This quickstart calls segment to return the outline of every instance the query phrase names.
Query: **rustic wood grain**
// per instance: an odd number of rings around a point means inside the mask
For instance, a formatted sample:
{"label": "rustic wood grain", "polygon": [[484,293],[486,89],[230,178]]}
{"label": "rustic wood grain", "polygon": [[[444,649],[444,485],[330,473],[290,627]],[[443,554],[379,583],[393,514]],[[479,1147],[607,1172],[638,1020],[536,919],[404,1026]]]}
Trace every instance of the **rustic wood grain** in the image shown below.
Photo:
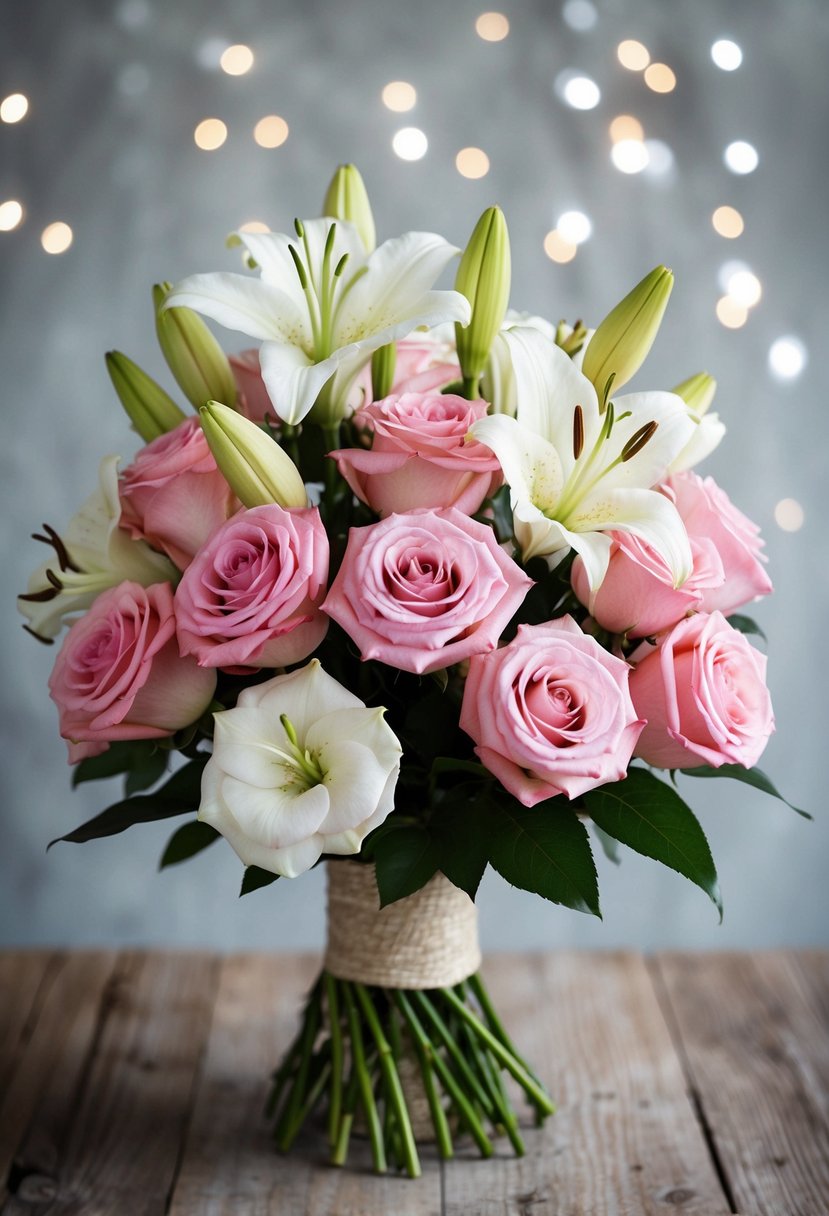
{"label": "rustic wood grain", "polygon": [[37,1016],[38,998],[43,989],[45,976],[60,962],[57,952],[21,952],[0,953],[0,1094],[5,1090],[11,1073],[25,1045],[26,1036]]}
{"label": "rustic wood grain", "polygon": [[[181,954],[127,954],[118,961],[113,981],[106,985],[97,1018],[91,1055],[66,1124],[54,1174],[25,1176],[3,1205],[2,1216],[126,1216],[163,1216],[186,1128],[195,1077],[206,1038],[215,992],[217,964],[213,957]],[[30,1135],[38,1142],[38,1111],[30,1123]]]}
{"label": "rustic wood grain", "polygon": [[526,1128],[527,1157],[514,1160],[503,1143],[496,1159],[486,1162],[470,1159],[450,1165],[445,1172],[445,1210],[448,1216],[659,1216],[672,1209],[700,1216],[723,1216],[729,1209],[688,1097],[681,1068],[642,957],[630,954],[559,954],[552,956],[503,956],[485,963],[486,980],[517,1046],[533,1061],[559,1104],[558,1113],[540,1130]]}
{"label": "rustic wood grain", "polygon": [[5,1186],[13,1166],[16,1190],[22,1185],[25,1193],[33,1194],[38,1186],[36,1179],[41,1178],[47,1191],[52,1189],[65,1132],[73,1114],[76,1097],[93,1043],[103,992],[113,970],[115,953],[81,953],[55,955],[41,982],[37,1013],[30,1027],[26,1042],[0,1091],[0,1206],[6,1196]]}
{"label": "rustic wood grain", "polygon": [[826,958],[810,964],[806,955],[794,961],[779,954],[752,956],[741,954],[694,955],[660,954],[653,967],[664,983],[691,1079],[738,1211],[765,1216],[824,1216],[829,1210],[829,1124],[826,1105],[826,1086],[829,1070],[826,1011],[829,1004]]}
{"label": "rustic wood grain", "polygon": [[209,1041],[183,1159],[173,1195],[170,1216],[305,1216],[386,1216],[437,1216],[440,1211],[440,1170],[433,1154],[424,1163],[424,1175],[416,1184],[394,1177],[374,1177],[370,1172],[368,1144],[355,1139],[347,1170],[334,1170],[326,1165],[326,1147],[323,1134],[305,1133],[288,1157],[276,1154],[262,1116],[269,1074],[296,1031],[302,1000],[320,965],[317,957],[248,955],[228,958],[223,963]]}

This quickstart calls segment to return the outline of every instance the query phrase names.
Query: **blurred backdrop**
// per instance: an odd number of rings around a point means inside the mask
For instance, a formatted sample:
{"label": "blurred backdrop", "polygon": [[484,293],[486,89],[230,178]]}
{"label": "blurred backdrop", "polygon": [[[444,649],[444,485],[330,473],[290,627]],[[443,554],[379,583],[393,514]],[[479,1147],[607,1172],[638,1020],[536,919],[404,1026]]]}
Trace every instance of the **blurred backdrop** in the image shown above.
{"label": "blurred backdrop", "polygon": [[[597,321],[652,265],[670,264],[678,279],[662,335],[635,385],[664,388],[701,369],[715,374],[729,435],[705,467],[764,531],[776,595],[754,611],[771,640],[769,674],[779,725],[762,763],[794,802],[815,812],[814,825],[744,785],[684,781],[709,835],[725,893],[724,925],[696,887],[628,852],[618,870],[599,856],[605,923],[525,897],[491,876],[480,895],[484,944],[494,947],[807,945],[827,942],[829,833],[825,803],[827,549],[821,521],[827,506],[827,409],[820,368],[829,321],[825,283],[828,6],[821,0],[735,0],[678,5],[652,0],[514,0],[487,14],[479,1],[320,0],[119,0],[7,0],[0,10],[0,332],[3,408],[2,791],[0,834],[0,939],[4,944],[136,942],[289,949],[317,945],[322,939],[323,895],[320,872],[237,899],[242,864],[221,843],[178,870],[156,871],[170,823],[87,845],[44,846],[118,796],[116,783],[73,791],[46,684],[54,653],[23,634],[13,599],[44,554],[28,535],[45,521],[60,529],[92,489],[102,453],[131,457],[136,446],[104,371],[103,351],[121,348],[169,386],[153,337],[150,285],[195,271],[238,267],[238,253],[224,250],[225,234],[248,221],[285,231],[295,215],[316,215],[331,171],[340,160],[357,162],[369,187],[381,238],[413,228],[436,230],[462,246],[482,208],[496,200],[506,211],[513,242],[513,304],[554,319]],[[223,332],[229,351],[245,342]]]}

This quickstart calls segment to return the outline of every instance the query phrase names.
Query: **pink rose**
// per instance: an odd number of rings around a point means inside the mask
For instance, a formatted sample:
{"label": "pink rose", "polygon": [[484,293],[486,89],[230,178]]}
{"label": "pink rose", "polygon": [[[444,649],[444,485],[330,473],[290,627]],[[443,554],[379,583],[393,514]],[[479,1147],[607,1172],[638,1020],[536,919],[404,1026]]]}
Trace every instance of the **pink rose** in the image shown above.
{"label": "pink rose", "polygon": [[239,504],[216,465],[197,417],[190,417],[140,450],[132,463],[121,473],[119,487],[122,509],[121,523],[132,535],[165,552],[180,569],[184,569],[213,530],[238,508]]}
{"label": "pink rose", "polygon": [[274,504],[241,511],[217,529],[186,569],[174,597],[180,653],[195,655],[201,667],[284,666],[304,660],[322,640],[330,623],[317,607],[326,592],[329,552],[327,536],[316,508],[288,510]]}
{"label": "pink rose", "polygon": [[69,741],[70,763],[105,750],[111,741],[166,737],[198,720],[210,702],[216,686],[216,673],[200,669],[193,659],[180,657],[176,638],[173,593],[169,583],[158,583],[146,588],[135,582],[125,582],[100,594],[87,613],[73,624],[64,641],[49,680],[50,693],[59,710],[61,735]]}
{"label": "pink rose", "polygon": [[570,800],[600,785],[623,779],[643,722],[637,718],[628,687],[630,668],[624,661],[610,654],[594,639],[584,634],[572,617],[567,616],[540,625],[519,627],[516,638],[502,649],[471,659],[460,716],[460,725],[476,742],[475,752],[489,771],[526,807],[564,792]]}
{"label": "pink rose", "polygon": [[443,387],[460,378],[461,372],[453,342],[436,337],[433,333],[403,339],[397,342],[395,373],[391,392],[397,394],[413,392],[426,393]]}
{"label": "pink rose", "polygon": [[258,349],[249,349],[228,357],[237,389],[237,398],[236,407],[239,412],[252,421],[259,423],[263,422],[267,413],[273,422],[277,421],[276,411],[265,386],[261,373],[259,354]]}
{"label": "pink rose", "polygon": [[578,556],[572,565],[571,578],[573,591],[601,627],[613,633],[639,638],[658,633],[670,627],[700,605],[707,590],[721,586],[724,580],[722,563],[711,541],[691,540],[693,572],[679,588],[674,587],[672,572],[666,560],[641,538],[625,532],[613,532],[608,569],[598,590],[591,595],[583,560]]}
{"label": "pink rose", "polygon": [[533,583],[498,546],[493,530],[452,508],[440,512],[420,511],[392,515],[378,524],[351,529],[342,565],[322,607],[359,646],[363,659],[377,659],[399,669],[419,673],[431,672],[495,647],[500,634]]}
{"label": "pink rose", "polygon": [[683,768],[734,763],[750,768],[757,762],[774,728],[772,708],[765,680],[766,658],[718,612],[697,614],[679,623],[636,666],[629,683],[635,708],[647,721],[635,752],[649,764],[664,768]]}
{"label": "pink rose", "polygon": [[372,428],[374,436],[372,449],[343,449],[330,454],[355,495],[382,516],[419,508],[443,509],[452,506],[471,516],[503,480],[500,464],[488,447],[478,442],[464,442],[472,424],[486,415],[487,403],[433,393],[407,393],[365,406],[355,415],[355,422]]}
{"label": "pink rose", "polygon": [[707,612],[720,611],[727,615],[753,600],[770,593],[774,589],[763,565],[765,560],[759,527],[735,507],[726,494],[710,476],[703,480],[691,470],[671,476],[664,488],[675,503],[691,540],[713,542],[724,567],[724,581],[720,586],[704,590],[700,608]]}

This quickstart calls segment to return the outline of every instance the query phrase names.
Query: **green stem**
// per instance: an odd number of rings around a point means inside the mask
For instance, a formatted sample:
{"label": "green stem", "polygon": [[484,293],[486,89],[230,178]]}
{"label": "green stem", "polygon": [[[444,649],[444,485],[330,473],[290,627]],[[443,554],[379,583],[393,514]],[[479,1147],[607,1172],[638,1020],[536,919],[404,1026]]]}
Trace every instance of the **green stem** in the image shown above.
{"label": "green stem", "polygon": [[554,1114],[555,1105],[539,1084],[530,1075],[515,1057],[463,1002],[453,990],[446,988],[444,992],[445,998],[456,1010],[459,1015],[471,1028],[500,1063],[506,1068],[539,1108],[543,1109],[548,1114]]}
{"label": "green stem", "polygon": [[480,375],[469,377],[463,377],[460,395],[469,400],[475,400],[479,398],[480,394]]}
{"label": "green stem", "polygon": [[365,986],[357,982],[353,982],[353,989],[372,1034],[378,1051],[381,1069],[387,1089],[389,1102],[393,1105],[403,1144],[403,1151],[407,1171],[410,1177],[420,1177],[421,1168],[408,1110],[394,1058],[371,998]]}
{"label": "green stem", "polygon": [[[471,1103],[440,1056],[432,1054],[434,1067],[445,1090],[456,1106],[461,1116],[466,1123],[482,1155],[486,1157],[493,1156],[493,1147]],[[392,994],[415,1040],[425,1048],[430,1048],[429,1040],[404,990],[394,990]]]}
{"label": "green stem", "polygon": [[290,1048],[283,1062],[273,1074],[271,1091],[268,1097],[265,1109],[265,1118],[270,1121],[277,1112],[281,1098],[293,1072],[295,1062],[299,1053],[299,1039],[296,1039]]}
{"label": "green stem", "polygon": [[332,1079],[329,1102],[328,1132],[330,1145],[335,1144],[339,1128],[342,1103],[344,1059],[343,1041],[336,979],[326,971],[325,982],[331,1051]]}
{"label": "green stem", "polygon": [[436,1031],[466,1085],[489,1118],[494,1120],[496,1112],[486,1092],[464,1056],[455,1038],[429,997],[422,991],[412,991],[409,995],[418,1010],[426,1016]]}
{"label": "green stem", "polygon": [[372,1083],[367,1069],[361,1027],[350,984],[343,983],[342,988],[350,1035],[353,1064],[357,1074],[365,1116],[367,1121],[375,1172],[379,1174],[385,1173],[387,1168],[381,1124],[372,1088]]}
{"label": "green stem", "polygon": [[451,1135],[445,1111],[441,1103],[435,1080],[435,1049],[429,1040],[422,1041],[416,1038],[414,1043],[437,1142],[441,1156],[445,1159],[453,1158],[454,1153]]}
{"label": "green stem", "polygon": [[345,1091],[342,1113],[337,1137],[330,1160],[334,1166],[343,1166],[346,1160],[351,1131],[359,1092],[359,1081],[353,1055],[348,1084]]}
{"label": "green stem", "polygon": [[307,1003],[299,1045],[299,1066],[285,1108],[274,1133],[278,1146],[296,1121],[306,1095],[311,1056],[320,1022],[321,978],[315,985]]}
{"label": "green stem", "polygon": [[331,1074],[331,1060],[318,1057],[321,1063],[317,1071],[317,1076],[307,1091],[304,1101],[293,1123],[284,1129],[278,1143],[279,1150],[287,1152],[291,1147],[298,1133],[317,1105],[328,1082]]}
{"label": "green stem", "polygon": [[483,1012],[490,1029],[503,1045],[543,1090],[543,1085],[535,1072],[517,1050],[502,1023],[479,973],[475,973],[465,981],[471,988]]}

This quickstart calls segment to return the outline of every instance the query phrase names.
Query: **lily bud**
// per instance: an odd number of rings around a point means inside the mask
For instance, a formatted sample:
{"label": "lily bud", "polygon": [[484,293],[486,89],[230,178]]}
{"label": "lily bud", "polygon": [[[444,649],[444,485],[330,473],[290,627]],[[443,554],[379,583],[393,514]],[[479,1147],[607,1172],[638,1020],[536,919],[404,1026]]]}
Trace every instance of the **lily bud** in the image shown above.
{"label": "lily bud", "polygon": [[605,318],[598,327],[586,348],[582,368],[583,374],[594,384],[600,395],[604,393],[611,377],[614,391],[629,381],[643,363],[653,343],[662,320],[673,285],[673,274],[666,268],[660,265],[647,275]]}
{"label": "lily bud", "polygon": [[465,384],[477,392],[478,382],[485,369],[491,347],[504,319],[509,299],[511,276],[510,242],[506,221],[500,208],[494,206],[486,210],[478,221],[461,259],[454,287],[468,299],[472,308],[470,324],[464,328],[456,322],[456,346]]}
{"label": "lily bud", "polygon": [[199,410],[201,423],[206,439],[221,472],[237,497],[248,508],[276,503],[285,508],[307,506],[307,494],[299,470],[287,454],[265,431],[233,409],[211,400]]}
{"label": "lily bud", "polygon": [[391,389],[394,379],[397,355],[396,344],[390,343],[374,351],[371,361],[372,400],[377,401],[387,397]]}
{"label": "lily bud", "polygon": [[113,385],[135,431],[147,443],[173,429],[185,419],[185,415],[164,390],[134,362],[121,352],[111,350],[105,357],[107,369]]}
{"label": "lily bud", "polygon": [[674,387],[672,391],[683,399],[691,413],[699,418],[705,415],[712,401],[716,391],[717,383],[713,377],[706,373],[698,373]]}
{"label": "lily bud", "polygon": [[333,176],[325,196],[322,215],[351,222],[357,229],[367,254],[373,253],[376,245],[376,234],[374,220],[366,188],[360,173],[352,163],[338,166]]}
{"label": "lily bud", "polygon": [[236,403],[236,385],[228,359],[217,341],[204,322],[194,311],[185,307],[167,307],[165,303],[172,284],[163,283],[153,286],[157,337],[165,358],[175,378],[188,400],[198,409],[210,400],[220,400],[231,408]]}

